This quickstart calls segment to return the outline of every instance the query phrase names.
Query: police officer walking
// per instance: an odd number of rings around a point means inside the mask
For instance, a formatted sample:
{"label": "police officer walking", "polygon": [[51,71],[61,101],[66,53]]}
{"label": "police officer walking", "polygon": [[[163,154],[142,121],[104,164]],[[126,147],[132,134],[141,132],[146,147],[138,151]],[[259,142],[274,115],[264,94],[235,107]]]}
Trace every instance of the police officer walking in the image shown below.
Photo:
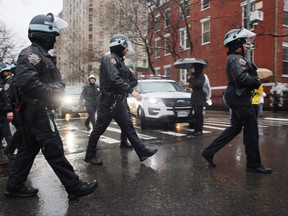
{"label": "police officer walking", "polygon": [[[7,120],[6,115],[6,111],[7,103],[4,89],[5,81],[6,76],[4,76],[4,73],[8,73],[6,72],[11,70],[11,69],[9,64],[3,64],[2,66],[1,64],[0,79],[0,128],[2,136],[2,139],[4,136],[7,145],[6,146],[10,145],[12,139],[12,135],[10,127],[10,122]],[[10,159],[14,158],[14,156],[12,154]],[[9,159],[10,155],[7,154],[6,155]]]}
{"label": "police officer walking", "polygon": [[20,122],[19,115],[16,109],[17,109],[16,100],[16,83],[14,75],[14,70],[16,66],[17,65],[11,64],[1,70],[1,76],[4,80],[4,86],[2,91],[5,107],[4,105],[4,110],[6,114],[6,119],[14,125],[16,129],[10,141],[7,145],[4,151],[4,153],[7,157],[8,159],[13,160],[15,159],[15,155],[14,153],[15,151],[22,142],[22,132]]}
{"label": "police officer walking", "polygon": [[81,181],[71,165],[64,155],[63,144],[53,117],[51,110],[55,109],[61,99],[62,94],[64,94],[64,84],[62,83],[61,76],[56,66],[55,57],[51,56],[48,51],[53,48],[56,38],[59,34],[59,28],[68,26],[66,22],[60,18],[54,19],[54,15],[50,13],[46,15],[38,15],[33,17],[29,25],[28,36],[32,44],[21,51],[19,55],[15,74],[16,78],[16,83],[20,90],[21,101],[20,108],[21,123],[24,133],[23,139],[26,141],[19,149],[9,178],[6,187],[5,195],[9,197],[31,197],[37,195],[38,189],[26,186],[25,183],[36,156],[41,148],[44,157],[47,161],[64,186],[68,194],[68,199],[73,200],[90,194],[96,190],[98,184],[95,180],[88,183]]}
{"label": "police officer walking", "polygon": [[85,161],[93,165],[102,165],[103,162],[97,157],[97,143],[100,137],[109,125],[113,118],[114,119],[128,138],[132,146],[136,152],[141,162],[154,155],[159,150],[152,148],[147,148],[140,140],[136,132],[132,122],[128,114],[127,109],[124,103],[124,100],[127,94],[130,94],[138,100],[141,100],[141,96],[137,91],[133,90],[128,82],[128,69],[124,62],[124,57],[127,52],[133,52],[132,44],[124,34],[117,34],[111,37],[109,46],[110,48],[110,53],[105,55],[104,56],[101,61],[100,70],[100,85],[101,93],[99,97],[99,106],[97,118],[95,126],[90,135],[85,157]]}
{"label": "police officer walking", "polygon": [[259,138],[257,121],[254,109],[251,100],[253,90],[258,89],[261,84],[256,71],[257,69],[255,65],[249,62],[245,57],[252,41],[255,37],[255,33],[251,32],[244,28],[240,29],[234,29],[227,32],[224,38],[224,44],[228,49],[228,56],[226,60],[226,76],[228,84],[223,97],[226,106],[230,109],[231,115],[231,126],[224,130],[221,135],[214,140],[211,144],[202,151],[202,155],[208,163],[209,166],[215,167],[216,165],[213,161],[214,154],[222,148],[241,132],[243,126],[244,128],[244,141],[246,157],[246,171],[260,173],[269,174],[273,171],[269,168],[262,167],[259,149]]}
{"label": "police officer walking", "polygon": [[88,78],[89,83],[83,88],[79,101],[79,103],[82,103],[84,99],[85,103],[85,107],[88,114],[88,116],[85,122],[85,127],[89,130],[91,129],[89,123],[91,122],[93,128],[94,128],[95,122],[95,114],[98,108],[98,97],[100,93],[100,91],[99,87],[96,83],[96,78],[94,75],[90,75]]}

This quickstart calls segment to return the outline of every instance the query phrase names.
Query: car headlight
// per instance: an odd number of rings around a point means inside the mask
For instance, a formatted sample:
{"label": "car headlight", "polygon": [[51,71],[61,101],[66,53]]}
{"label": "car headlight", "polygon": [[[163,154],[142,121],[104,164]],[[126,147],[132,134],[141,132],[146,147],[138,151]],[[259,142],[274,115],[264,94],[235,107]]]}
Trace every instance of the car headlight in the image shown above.
{"label": "car headlight", "polygon": [[150,104],[165,105],[162,99],[158,98],[148,98],[149,105]]}
{"label": "car headlight", "polygon": [[64,103],[69,104],[71,104],[73,100],[72,99],[71,97],[67,96],[65,96],[64,99]]}

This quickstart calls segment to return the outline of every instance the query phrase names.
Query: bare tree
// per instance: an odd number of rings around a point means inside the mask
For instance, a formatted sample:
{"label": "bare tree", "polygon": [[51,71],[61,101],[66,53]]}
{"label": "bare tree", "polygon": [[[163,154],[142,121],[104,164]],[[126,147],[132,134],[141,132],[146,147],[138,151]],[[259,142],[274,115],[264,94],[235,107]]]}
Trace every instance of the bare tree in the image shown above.
{"label": "bare tree", "polygon": [[5,25],[5,24],[0,21],[0,63],[9,62],[11,62],[15,57],[16,43],[14,42],[12,33],[8,31]]}

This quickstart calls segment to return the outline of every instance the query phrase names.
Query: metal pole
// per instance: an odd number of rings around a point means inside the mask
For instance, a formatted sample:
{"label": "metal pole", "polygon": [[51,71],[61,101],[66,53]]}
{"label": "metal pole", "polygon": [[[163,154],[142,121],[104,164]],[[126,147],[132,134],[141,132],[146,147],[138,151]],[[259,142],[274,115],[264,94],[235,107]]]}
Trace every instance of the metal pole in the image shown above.
{"label": "metal pole", "polygon": [[[277,81],[277,37],[274,37],[274,75],[273,73],[274,77],[274,82],[276,85]],[[274,34],[277,35],[278,21],[278,0],[275,0],[275,13],[274,30]]]}
{"label": "metal pole", "polygon": [[[250,17],[251,9],[250,0],[247,0],[246,14],[247,20],[247,30],[250,30]],[[248,56],[246,56],[249,61],[252,62],[251,55],[251,50],[248,50],[247,55]]]}

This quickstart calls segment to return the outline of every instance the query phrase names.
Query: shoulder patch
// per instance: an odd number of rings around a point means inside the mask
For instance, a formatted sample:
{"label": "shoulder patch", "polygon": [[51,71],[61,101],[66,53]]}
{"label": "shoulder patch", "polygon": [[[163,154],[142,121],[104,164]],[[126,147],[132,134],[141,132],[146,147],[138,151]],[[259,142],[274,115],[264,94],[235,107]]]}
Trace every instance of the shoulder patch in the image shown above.
{"label": "shoulder patch", "polygon": [[111,64],[116,65],[117,63],[116,59],[115,58],[111,58],[110,61]]}
{"label": "shoulder patch", "polygon": [[238,62],[240,65],[241,66],[245,66],[247,63],[244,59],[240,58],[239,57]]}
{"label": "shoulder patch", "polygon": [[7,91],[9,89],[10,85],[10,83],[9,85],[8,83],[4,85],[4,91]]}
{"label": "shoulder patch", "polygon": [[28,60],[31,64],[35,66],[41,62],[41,58],[38,54],[34,53],[28,53]]}

